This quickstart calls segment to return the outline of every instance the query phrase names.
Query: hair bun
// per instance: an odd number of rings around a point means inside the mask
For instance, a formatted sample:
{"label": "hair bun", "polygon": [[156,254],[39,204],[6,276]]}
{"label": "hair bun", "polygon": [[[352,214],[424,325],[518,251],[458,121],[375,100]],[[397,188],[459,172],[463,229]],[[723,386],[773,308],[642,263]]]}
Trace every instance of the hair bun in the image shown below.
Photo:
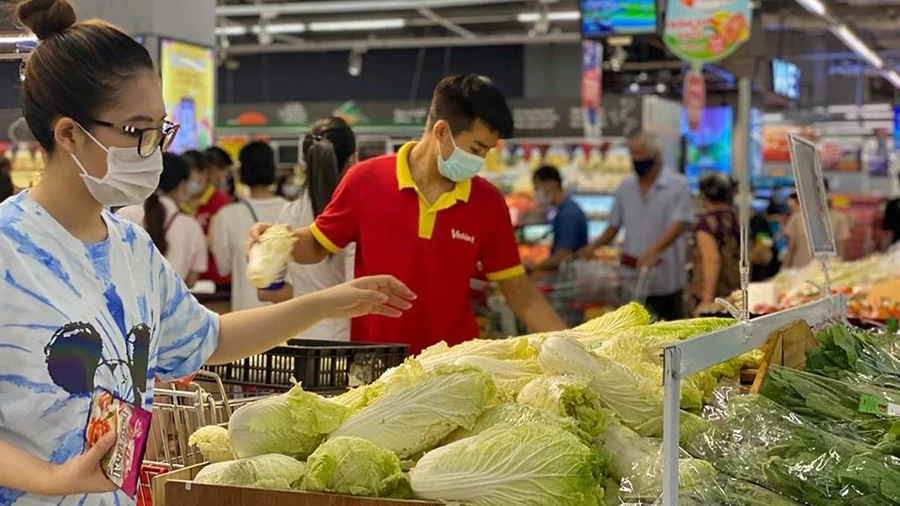
{"label": "hair bun", "polygon": [[18,4],[17,15],[20,21],[36,35],[39,40],[43,40],[72,26],[76,23],[77,17],[73,6],[69,0],[23,0]]}

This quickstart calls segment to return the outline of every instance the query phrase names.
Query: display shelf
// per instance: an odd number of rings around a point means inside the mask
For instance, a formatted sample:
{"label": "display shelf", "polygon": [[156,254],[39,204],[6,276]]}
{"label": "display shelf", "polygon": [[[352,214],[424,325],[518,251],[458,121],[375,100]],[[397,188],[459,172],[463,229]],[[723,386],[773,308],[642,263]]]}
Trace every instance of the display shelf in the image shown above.
{"label": "display shelf", "polygon": [[847,298],[840,294],[801,306],[738,323],[730,327],[665,346],[663,351],[664,421],[663,446],[664,471],[663,506],[678,506],[679,446],[679,409],[682,379],[722,362],[762,347],[773,332],[799,320],[803,320],[811,326],[836,318],[847,319]]}

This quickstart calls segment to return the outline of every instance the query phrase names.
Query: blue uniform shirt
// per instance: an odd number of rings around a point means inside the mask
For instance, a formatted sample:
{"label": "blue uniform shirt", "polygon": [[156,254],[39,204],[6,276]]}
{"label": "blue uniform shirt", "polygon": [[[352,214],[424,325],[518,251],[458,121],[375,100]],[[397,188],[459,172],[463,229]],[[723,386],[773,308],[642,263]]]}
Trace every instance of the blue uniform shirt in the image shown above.
{"label": "blue uniform shirt", "polygon": [[582,209],[569,197],[567,196],[563,202],[558,206],[556,214],[553,220],[553,231],[554,237],[551,251],[551,255],[561,248],[564,248],[574,252],[588,244],[588,225],[586,216]]}

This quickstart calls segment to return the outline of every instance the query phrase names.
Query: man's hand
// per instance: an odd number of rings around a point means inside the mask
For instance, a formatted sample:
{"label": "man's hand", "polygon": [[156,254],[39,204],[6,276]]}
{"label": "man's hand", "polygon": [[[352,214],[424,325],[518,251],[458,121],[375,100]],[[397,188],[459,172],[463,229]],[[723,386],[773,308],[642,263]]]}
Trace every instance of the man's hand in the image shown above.
{"label": "man's hand", "polygon": [[64,463],[54,467],[47,478],[47,489],[45,495],[65,495],[113,492],[118,488],[106,476],[100,466],[101,461],[116,443],[116,434],[112,432],[102,437],[97,443],[86,452]]}
{"label": "man's hand", "polygon": [[650,268],[654,267],[660,262],[660,258],[659,253],[652,249],[647,251],[637,259],[636,265],[637,269]]}
{"label": "man's hand", "polygon": [[586,259],[594,259],[596,253],[596,249],[593,245],[589,244],[579,249],[576,254],[579,258]]}
{"label": "man's hand", "polygon": [[392,276],[375,276],[357,279],[320,292],[321,302],[325,307],[330,318],[351,318],[369,315],[379,315],[394,318],[400,317],[404,312],[412,307],[412,303],[417,297],[408,287]]}

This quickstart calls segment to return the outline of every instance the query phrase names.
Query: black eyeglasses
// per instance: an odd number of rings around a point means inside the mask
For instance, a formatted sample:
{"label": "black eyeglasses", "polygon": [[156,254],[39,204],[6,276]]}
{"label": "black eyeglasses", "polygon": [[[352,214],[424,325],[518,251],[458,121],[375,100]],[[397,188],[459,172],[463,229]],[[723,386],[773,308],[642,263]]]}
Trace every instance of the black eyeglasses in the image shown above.
{"label": "black eyeglasses", "polygon": [[137,128],[127,125],[118,126],[113,123],[99,120],[91,120],[91,122],[97,125],[116,129],[120,129],[127,134],[138,139],[137,149],[138,153],[141,157],[147,158],[153,155],[158,148],[164,152],[170,147],[180,127],[180,125],[167,121],[160,127]]}

